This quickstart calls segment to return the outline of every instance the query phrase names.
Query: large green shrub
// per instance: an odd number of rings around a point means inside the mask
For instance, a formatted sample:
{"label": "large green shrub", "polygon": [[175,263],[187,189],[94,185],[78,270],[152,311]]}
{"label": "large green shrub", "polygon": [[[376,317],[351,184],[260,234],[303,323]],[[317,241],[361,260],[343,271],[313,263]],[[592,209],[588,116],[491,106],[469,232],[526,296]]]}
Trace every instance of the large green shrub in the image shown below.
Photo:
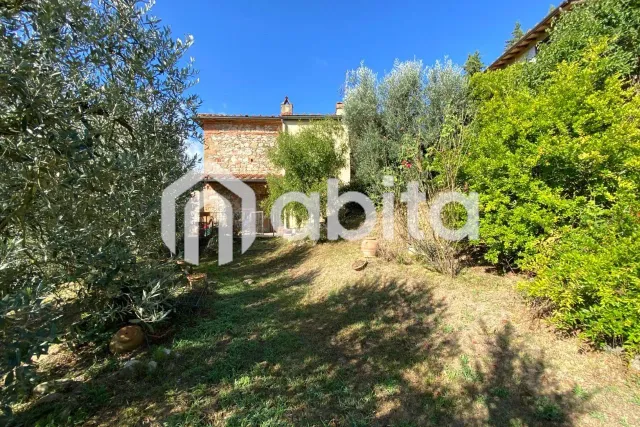
{"label": "large green shrub", "polygon": [[541,44],[535,61],[517,64],[500,71],[474,75],[472,79],[474,98],[478,105],[478,115],[472,127],[476,135],[465,169],[466,178],[472,188],[480,193],[482,214],[480,236],[488,261],[518,266],[533,274],[533,278],[522,285],[528,294],[551,310],[553,320],[564,329],[576,331],[595,344],[625,345],[631,352],[640,352],[640,263],[638,242],[640,235],[640,205],[638,195],[640,183],[640,99],[637,81],[640,69],[640,2],[633,0],[587,0],[559,17],[551,31],[549,42]]}
{"label": "large green shrub", "polygon": [[537,254],[528,261],[527,268],[537,272],[536,278],[521,285],[532,297],[551,302],[552,317],[560,327],[569,330],[580,330],[582,336],[597,344],[608,342],[614,345],[623,345],[632,352],[640,351],[640,216],[640,205],[634,196],[632,202],[625,200],[615,206],[615,210],[605,217],[590,221],[581,228],[568,230],[564,234],[549,239],[542,244]]}
{"label": "large green shrub", "polygon": [[481,99],[475,126],[477,137],[472,146],[466,170],[471,188],[480,193],[483,214],[480,233],[483,244],[488,248],[486,258],[493,262],[521,263],[536,252],[545,239],[564,227],[580,226],[582,213],[589,206],[606,213],[617,200],[619,189],[637,185],[640,116],[639,99],[635,88],[625,88],[626,83],[617,74],[600,83],[600,78],[610,59],[602,54],[605,47],[601,43],[585,53],[581,60],[560,64],[543,86],[533,89],[521,84],[524,66],[517,65],[502,71],[478,75],[474,79],[475,94]]}
{"label": "large green shrub", "polygon": [[640,183],[640,94],[620,73],[611,74],[619,60],[605,40],[587,47],[578,59],[559,63],[546,76],[542,83],[532,86],[522,84],[537,64],[519,64],[500,71],[474,76],[473,87],[479,106],[474,128],[477,136],[465,169],[470,186],[481,194],[481,242],[486,248],[486,258],[492,262],[512,263],[534,274],[534,278],[522,285],[529,295],[546,303],[552,311],[552,318],[562,328],[581,331],[582,335],[594,343],[622,344],[632,351],[640,351],[640,259],[639,255],[640,209],[638,194]]}

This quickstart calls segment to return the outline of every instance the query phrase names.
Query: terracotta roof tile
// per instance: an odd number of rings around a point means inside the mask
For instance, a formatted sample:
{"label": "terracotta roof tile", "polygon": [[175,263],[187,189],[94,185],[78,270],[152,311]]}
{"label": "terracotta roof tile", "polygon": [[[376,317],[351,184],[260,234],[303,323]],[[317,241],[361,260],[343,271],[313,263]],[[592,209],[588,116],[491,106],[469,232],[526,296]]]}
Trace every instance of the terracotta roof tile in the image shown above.
{"label": "terracotta roof tile", "polygon": [[238,173],[230,175],[220,174],[209,174],[205,175],[205,181],[214,181],[222,179],[228,179],[232,177],[239,179],[243,181],[266,181],[267,174],[249,174]]}
{"label": "terracotta roof tile", "polygon": [[219,114],[205,113],[201,113],[196,116],[199,118],[261,118],[268,119],[270,118],[277,119],[282,117],[278,115],[237,115]]}
{"label": "terracotta roof tile", "polygon": [[337,117],[337,115],[329,113],[325,114],[321,113],[299,113],[288,115],[233,115],[221,114],[203,113],[197,114],[197,118],[202,119],[212,118],[215,119],[289,119],[287,120],[295,119],[301,117]]}

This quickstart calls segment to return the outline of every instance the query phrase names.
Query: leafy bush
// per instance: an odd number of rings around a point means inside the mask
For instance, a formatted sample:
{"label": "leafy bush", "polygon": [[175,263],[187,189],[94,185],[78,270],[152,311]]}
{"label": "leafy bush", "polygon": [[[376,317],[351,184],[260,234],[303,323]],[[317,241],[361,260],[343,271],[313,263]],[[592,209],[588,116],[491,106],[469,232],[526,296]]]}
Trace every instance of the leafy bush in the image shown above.
{"label": "leafy bush", "polygon": [[[320,192],[321,212],[326,210],[327,178],[337,178],[341,169],[346,165],[347,146],[343,142],[343,130],[341,124],[337,121],[329,119],[315,122],[301,129],[296,133],[283,132],[278,135],[276,146],[270,151],[269,157],[274,166],[284,170],[284,175],[271,175],[267,178],[269,193],[264,202],[264,207],[266,211],[270,212],[273,205],[280,196],[288,192],[301,192],[308,195],[313,192]],[[307,211],[303,206],[297,203],[293,203],[286,206],[287,212],[292,214],[299,222],[307,218]]]}
{"label": "leafy bush", "polygon": [[636,84],[640,73],[640,3],[634,0],[591,0],[579,4],[570,12],[561,14],[551,31],[549,42],[540,45],[535,62],[517,64],[501,71],[475,75],[472,84],[479,111],[474,127],[477,137],[465,169],[470,186],[480,193],[482,213],[480,234],[489,261],[515,264],[534,274],[534,278],[521,286],[552,311],[552,318],[561,328],[576,331],[595,344],[622,344],[632,352],[640,352],[640,259],[638,255],[640,231],[638,188],[640,182],[640,91]]}
{"label": "leafy bush", "polygon": [[586,49],[595,41],[603,39],[611,40],[605,51],[610,61],[607,65],[607,75],[619,74],[626,79],[631,77],[638,78],[640,74],[640,9],[640,3],[636,0],[590,0],[575,5],[570,12],[562,13],[555,23],[548,42],[540,44],[536,62],[530,66],[530,72],[526,79],[536,85],[543,83],[551,71],[555,70],[558,65],[566,61],[578,61]]}
{"label": "leafy bush", "polygon": [[480,233],[482,242],[489,249],[485,257],[492,262],[515,262],[518,266],[529,256],[534,255],[544,240],[562,228],[580,226],[582,213],[589,207],[604,215],[617,200],[619,189],[636,188],[638,182],[640,123],[640,101],[635,88],[625,88],[626,83],[616,74],[599,83],[599,78],[609,59],[602,55],[605,45],[599,44],[587,52],[580,61],[560,64],[551,74],[546,84],[534,90],[521,84],[524,66],[514,66],[502,71],[478,75],[473,78],[475,93],[481,100],[475,125],[477,136],[465,169],[471,188],[480,193],[483,216]]}
{"label": "leafy bush", "polygon": [[609,41],[605,39],[591,45],[575,60],[556,64],[541,83],[531,86],[522,84],[539,64],[519,64],[501,71],[476,75],[473,79],[474,93],[480,106],[474,126],[477,136],[465,169],[470,186],[481,195],[481,239],[487,250],[486,258],[492,262],[513,263],[536,276],[522,285],[529,295],[547,303],[557,324],[567,330],[579,330],[583,336],[595,343],[621,343],[632,351],[640,351],[640,259],[638,255],[640,231],[638,188],[640,184],[640,94],[620,73],[613,73],[620,57],[612,53]]}
{"label": "leafy bush", "polygon": [[527,268],[537,272],[535,279],[522,285],[531,296],[552,302],[553,319],[564,329],[581,331],[582,336],[597,344],[608,342],[614,345],[623,345],[632,352],[640,351],[640,217],[640,205],[636,202],[634,207],[626,206],[622,211],[604,220],[593,223],[591,227],[572,230],[559,238],[551,238],[542,245],[539,252],[527,263]]}

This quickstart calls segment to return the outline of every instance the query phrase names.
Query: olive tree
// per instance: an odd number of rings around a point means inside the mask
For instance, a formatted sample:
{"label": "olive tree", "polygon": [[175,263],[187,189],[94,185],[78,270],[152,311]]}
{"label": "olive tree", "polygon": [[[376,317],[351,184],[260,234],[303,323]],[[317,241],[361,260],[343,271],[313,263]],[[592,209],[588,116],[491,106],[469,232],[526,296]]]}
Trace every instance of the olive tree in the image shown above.
{"label": "olive tree", "polygon": [[376,200],[380,200],[380,196],[385,190],[381,183],[384,175],[398,175],[397,169],[406,156],[403,150],[403,144],[408,141],[415,141],[419,132],[418,118],[423,115],[425,106],[424,91],[424,68],[421,61],[396,61],[391,72],[386,75],[380,81],[374,72],[363,64],[358,69],[347,72],[345,85],[344,106],[345,111],[344,120],[348,130],[352,156],[354,163],[355,180],[361,185],[368,189],[369,195]]}
{"label": "olive tree", "polygon": [[73,338],[77,342],[95,341],[111,322],[157,322],[167,314],[163,301],[176,276],[169,264],[162,261],[159,205],[163,188],[191,168],[195,162],[186,153],[185,140],[199,135],[194,119],[200,99],[186,92],[196,81],[192,63],[182,59],[193,39],[173,39],[169,30],[150,14],[150,5],[128,0],[59,0],[55,2],[29,0],[4,2],[0,9],[0,214],[0,349],[3,356],[0,366],[7,392],[17,391],[28,375],[32,355],[45,352],[48,344],[56,340]]}
{"label": "olive tree", "polygon": [[[468,94],[469,79],[465,75],[463,69],[455,65],[449,60],[438,62],[432,67],[425,67],[420,60],[402,62],[396,61],[392,70],[380,80],[372,70],[363,65],[347,74],[345,88],[345,121],[348,131],[355,170],[355,179],[366,188],[371,198],[380,202],[383,193],[391,190],[383,185],[383,175],[392,176],[395,184],[393,188],[398,202],[409,181],[417,181],[429,200],[442,191],[453,191],[461,189],[459,173],[469,140],[468,124],[472,121],[473,111]],[[444,241],[431,232],[431,239],[421,242],[412,240],[405,229],[400,229],[401,240],[407,241],[420,252],[438,269],[452,274],[457,271],[456,254],[458,250],[457,246]],[[422,224],[424,229],[429,227],[424,214]],[[456,211],[451,210],[451,218],[458,218]]]}

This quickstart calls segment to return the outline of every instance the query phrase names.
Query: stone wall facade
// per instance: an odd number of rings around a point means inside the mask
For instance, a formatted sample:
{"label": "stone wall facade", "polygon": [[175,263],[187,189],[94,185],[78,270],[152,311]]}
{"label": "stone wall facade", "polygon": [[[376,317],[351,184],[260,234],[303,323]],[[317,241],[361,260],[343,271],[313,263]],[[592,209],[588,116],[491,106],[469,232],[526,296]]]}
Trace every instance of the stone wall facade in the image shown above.
{"label": "stone wall facade", "polygon": [[[239,116],[227,117],[223,116],[203,117],[202,123],[204,136],[204,173],[209,176],[204,188],[204,208],[201,216],[204,221],[217,221],[224,210],[222,197],[231,203],[234,213],[234,229],[239,230],[239,221],[242,215],[240,199],[215,181],[215,176],[219,171],[214,168],[215,163],[247,184],[254,190],[256,197],[256,210],[251,214],[255,216],[257,231],[268,233],[271,228],[270,220],[263,212],[262,203],[268,194],[266,178],[270,174],[282,174],[283,171],[275,168],[268,159],[268,151],[276,145],[278,133],[285,131],[294,134],[321,116],[295,116],[286,114],[279,117],[256,116],[250,117]],[[348,184],[350,177],[350,167],[347,159],[347,164],[339,174],[341,181]],[[342,139],[337,140],[336,144],[347,144],[346,129]]]}
{"label": "stone wall facade", "polygon": [[212,172],[210,167],[214,161],[235,175],[252,174],[268,175],[266,174],[277,172],[270,163],[267,154],[269,149],[275,146],[277,136],[282,127],[281,119],[263,120],[248,120],[218,120],[204,123],[204,170],[205,174]]}

